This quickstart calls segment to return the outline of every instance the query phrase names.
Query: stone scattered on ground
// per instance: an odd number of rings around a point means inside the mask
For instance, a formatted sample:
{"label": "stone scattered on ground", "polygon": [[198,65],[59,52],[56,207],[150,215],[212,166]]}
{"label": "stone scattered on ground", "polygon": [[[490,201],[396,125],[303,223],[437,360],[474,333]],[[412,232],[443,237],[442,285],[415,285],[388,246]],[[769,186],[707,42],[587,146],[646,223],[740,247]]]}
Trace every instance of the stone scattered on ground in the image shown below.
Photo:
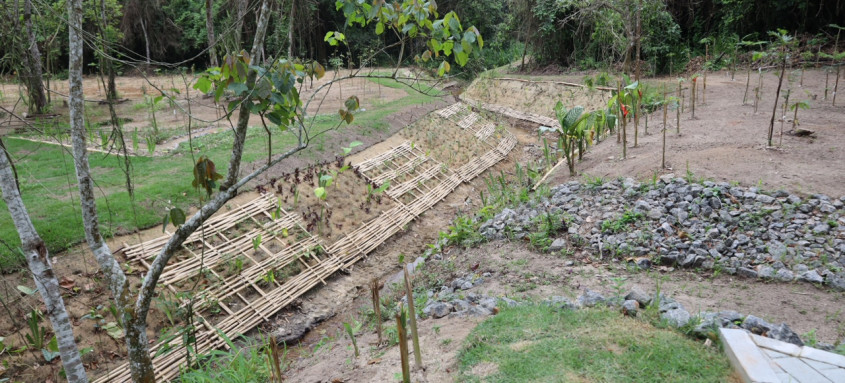
{"label": "stone scattered on ground", "polygon": [[805,198],[783,191],[769,192],[753,187],[741,187],[726,183],[705,182],[697,183],[666,174],[652,183],[640,183],[630,178],[598,183],[569,182],[551,188],[548,196],[512,209],[507,208],[480,225],[480,233],[489,239],[524,239],[535,231],[547,213],[566,220],[565,230],[550,240],[549,252],[580,251],[585,254],[623,260],[640,269],[656,267],[679,267],[715,270],[748,278],[760,278],[784,282],[798,281],[829,286],[845,292],[845,196],[838,198],[817,194]]}

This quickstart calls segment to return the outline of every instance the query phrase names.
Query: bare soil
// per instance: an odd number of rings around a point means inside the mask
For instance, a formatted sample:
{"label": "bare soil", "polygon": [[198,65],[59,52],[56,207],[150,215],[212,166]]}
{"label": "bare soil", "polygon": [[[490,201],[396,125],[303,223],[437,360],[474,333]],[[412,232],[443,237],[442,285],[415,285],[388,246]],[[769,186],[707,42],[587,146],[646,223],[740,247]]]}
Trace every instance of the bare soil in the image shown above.
{"label": "bare soil", "polygon": [[[679,136],[673,112],[669,112],[666,152],[667,169],[661,169],[662,128],[662,112],[652,114],[649,118],[649,134],[645,135],[641,125],[638,146],[628,148],[628,158],[622,161],[622,147],[611,139],[589,149],[576,169],[579,173],[599,177],[611,178],[623,176],[649,180],[656,174],[672,173],[684,176],[688,170],[696,176],[717,181],[734,182],[749,186],[756,185],[768,190],[783,189],[803,194],[822,193],[837,198],[845,193],[845,151],[842,144],[845,140],[845,102],[832,107],[830,98],[823,102],[825,76],[822,71],[807,71],[804,76],[804,86],[799,88],[797,80],[792,85],[790,104],[799,99],[808,100],[812,108],[798,111],[799,127],[816,132],[813,137],[799,137],[787,134],[791,127],[792,112],[787,113],[781,145],[780,120],[775,121],[774,148],[767,147],[767,135],[778,79],[771,73],[764,73],[762,98],[755,115],[753,104],[754,75],[748,100],[750,105],[742,105],[745,88],[744,76],[731,81],[726,71],[708,74],[705,105],[696,105],[696,118],[692,120],[687,89],[685,113],[681,115]],[[569,180],[568,170],[562,167],[547,180],[550,185]],[[629,124],[628,141],[632,145],[632,130]],[[781,117],[781,97],[777,119]],[[789,85],[784,79],[784,90]]]}

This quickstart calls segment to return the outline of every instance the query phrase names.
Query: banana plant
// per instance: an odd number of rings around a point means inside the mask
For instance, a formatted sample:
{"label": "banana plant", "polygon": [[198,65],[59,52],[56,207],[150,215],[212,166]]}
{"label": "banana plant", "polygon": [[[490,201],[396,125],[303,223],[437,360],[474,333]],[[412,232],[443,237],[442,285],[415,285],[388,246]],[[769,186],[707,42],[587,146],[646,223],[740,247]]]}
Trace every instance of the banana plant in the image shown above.
{"label": "banana plant", "polygon": [[583,138],[585,130],[585,123],[591,114],[589,113],[584,113],[584,109],[581,105],[568,109],[559,101],[555,108],[555,112],[560,125],[559,132],[560,136],[558,145],[563,151],[571,176],[575,176],[575,150]]}

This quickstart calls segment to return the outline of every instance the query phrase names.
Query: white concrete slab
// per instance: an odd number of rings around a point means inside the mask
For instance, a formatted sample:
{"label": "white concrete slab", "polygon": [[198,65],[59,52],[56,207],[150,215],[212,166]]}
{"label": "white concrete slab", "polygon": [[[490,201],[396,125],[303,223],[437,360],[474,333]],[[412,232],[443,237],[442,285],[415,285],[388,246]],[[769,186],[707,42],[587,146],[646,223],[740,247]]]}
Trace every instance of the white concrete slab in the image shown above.
{"label": "white concrete slab", "polygon": [[828,352],[805,346],[802,350],[800,357],[814,360],[838,366],[839,367],[845,368],[845,356]]}
{"label": "white concrete slab", "polygon": [[730,361],[734,368],[747,383],[779,383],[783,381],[774,372],[767,359],[745,330],[735,329],[728,329],[720,328],[719,333],[726,353]]}
{"label": "white concrete slab", "polygon": [[790,343],[784,342],[769,338],[760,336],[755,334],[751,334],[752,340],[760,347],[767,349],[776,351],[785,354],[792,356],[799,356],[801,352],[802,348],[799,346]]}
{"label": "white concrete slab", "polygon": [[775,360],[774,363],[778,365],[787,373],[796,379],[796,382],[803,383],[833,383],[823,375],[799,359],[794,357],[784,358]]}

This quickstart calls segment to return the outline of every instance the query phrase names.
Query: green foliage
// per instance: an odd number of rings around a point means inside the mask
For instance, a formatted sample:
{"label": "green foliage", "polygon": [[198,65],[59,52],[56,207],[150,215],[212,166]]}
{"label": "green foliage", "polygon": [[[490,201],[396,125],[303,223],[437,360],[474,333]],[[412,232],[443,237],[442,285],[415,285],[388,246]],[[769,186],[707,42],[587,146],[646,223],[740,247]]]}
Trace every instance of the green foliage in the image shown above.
{"label": "green foliage", "polygon": [[[426,50],[415,59],[419,62],[427,62],[439,58],[438,75],[443,76],[450,71],[450,63],[445,59],[451,56],[462,68],[468,63],[471,54],[478,54],[485,44],[478,28],[472,27],[464,29],[457,14],[453,11],[446,13],[442,19],[438,19],[437,6],[434,1],[405,0],[391,4],[380,2],[368,2],[357,0],[337,0],[335,9],[342,10],[349,26],[357,24],[361,26],[374,25],[377,36],[389,31],[398,36],[404,47],[405,40],[418,39],[425,41]],[[338,36],[336,32],[325,37]]]}
{"label": "green foliage", "polygon": [[[726,357],[716,348],[708,348],[673,330],[659,329],[635,319],[624,317],[617,311],[609,309],[563,310],[547,305],[526,304],[503,309],[498,315],[491,317],[472,330],[458,355],[459,373],[457,381],[466,382],[536,382],[559,381],[562,376],[566,381],[613,382],[642,381],[646,376],[662,382],[716,382],[729,381],[732,371]],[[472,368],[483,363],[499,366],[492,374],[482,377],[475,374]]]}
{"label": "green foliage", "polygon": [[615,219],[609,219],[601,222],[601,230],[604,232],[617,233],[625,231],[629,225],[634,223],[644,218],[643,214],[638,212],[634,212],[630,210],[625,210],[622,215]]}

